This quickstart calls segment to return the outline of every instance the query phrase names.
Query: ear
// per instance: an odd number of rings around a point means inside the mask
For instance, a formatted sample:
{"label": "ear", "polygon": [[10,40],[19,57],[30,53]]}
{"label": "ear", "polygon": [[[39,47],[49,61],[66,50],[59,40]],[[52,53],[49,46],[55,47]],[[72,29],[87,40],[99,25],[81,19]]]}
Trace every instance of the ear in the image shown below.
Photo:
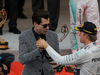
{"label": "ear", "polygon": [[37,24],[35,21],[33,24],[36,28]]}
{"label": "ear", "polygon": [[86,38],[88,38],[88,34],[86,34]]}

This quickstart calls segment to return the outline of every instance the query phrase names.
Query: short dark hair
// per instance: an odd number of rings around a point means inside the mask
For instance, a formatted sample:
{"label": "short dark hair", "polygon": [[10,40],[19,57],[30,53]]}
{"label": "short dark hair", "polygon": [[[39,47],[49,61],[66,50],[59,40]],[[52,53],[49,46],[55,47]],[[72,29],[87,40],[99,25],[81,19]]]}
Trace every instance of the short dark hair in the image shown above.
{"label": "short dark hair", "polygon": [[95,42],[97,39],[97,35],[92,35],[84,32],[84,36],[86,34],[88,34],[88,37],[90,41]]}
{"label": "short dark hair", "polygon": [[89,38],[90,41],[95,42],[97,40],[97,36],[96,35],[92,35],[88,34]]}
{"label": "short dark hair", "polygon": [[43,18],[48,19],[49,17],[49,12],[47,11],[45,11],[41,9],[36,11],[35,11],[33,15],[32,16],[32,23],[36,22],[38,24],[42,23],[41,22],[41,18]]}

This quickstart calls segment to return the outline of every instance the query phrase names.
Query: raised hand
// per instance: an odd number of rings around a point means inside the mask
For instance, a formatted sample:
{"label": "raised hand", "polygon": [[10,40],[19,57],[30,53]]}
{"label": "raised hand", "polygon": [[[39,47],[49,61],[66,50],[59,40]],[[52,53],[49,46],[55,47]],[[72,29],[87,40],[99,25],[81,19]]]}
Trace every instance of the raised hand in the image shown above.
{"label": "raised hand", "polygon": [[50,45],[43,39],[39,39],[36,43],[36,46],[40,48],[46,48]]}

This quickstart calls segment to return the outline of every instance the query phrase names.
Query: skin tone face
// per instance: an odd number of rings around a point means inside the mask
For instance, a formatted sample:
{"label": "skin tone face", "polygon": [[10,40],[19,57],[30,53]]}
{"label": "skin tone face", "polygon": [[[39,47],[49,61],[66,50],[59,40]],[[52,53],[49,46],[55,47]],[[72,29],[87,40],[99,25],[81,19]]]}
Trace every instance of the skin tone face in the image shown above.
{"label": "skin tone face", "polygon": [[37,34],[47,34],[45,33],[49,30],[49,26],[48,25],[45,29],[43,26],[43,25],[48,24],[50,23],[50,19],[48,18],[49,19],[41,18],[41,23],[39,24],[38,25],[35,21],[34,26],[35,26],[34,30],[35,30]]}
{"label": "skin tone face", "polygon": [[83,43],[84,43],[85,36],[83,32],[80,32],[80,42]]}
{"label": "skin tone face", "polygon": [[82,44],[83,42],[85,46],[90,43],[93,42],[89,40],[89,38],[88,34],[84,34],[84,32],[80,32],[80,41]]}

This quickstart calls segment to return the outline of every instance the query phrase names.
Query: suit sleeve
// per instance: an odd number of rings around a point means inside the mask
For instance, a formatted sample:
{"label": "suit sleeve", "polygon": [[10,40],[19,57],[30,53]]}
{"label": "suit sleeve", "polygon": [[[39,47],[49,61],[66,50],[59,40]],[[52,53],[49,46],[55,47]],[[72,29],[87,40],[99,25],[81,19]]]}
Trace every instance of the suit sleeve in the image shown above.
{"label": "suit sleeve", "polygon": [[75,65],[83,63],[89,61],[90,57],[91,59],[90,52],[83,51],[79,51],[76,53],[75,53],[68,55],[62,56],[55,51],[52,47],[48,46],[46,49],[46,50],[51,57],[57,64],[66,65]]}
{"label": "suit sleeve", "polygon": [[37,49],[30,51],[32,52],[29,52],[26,44],[25,39],[24,40],[22,36],[19,36],[19,61],[23,64],[28,63],[40,58],[41,55],[38,48],[35,48]]}

